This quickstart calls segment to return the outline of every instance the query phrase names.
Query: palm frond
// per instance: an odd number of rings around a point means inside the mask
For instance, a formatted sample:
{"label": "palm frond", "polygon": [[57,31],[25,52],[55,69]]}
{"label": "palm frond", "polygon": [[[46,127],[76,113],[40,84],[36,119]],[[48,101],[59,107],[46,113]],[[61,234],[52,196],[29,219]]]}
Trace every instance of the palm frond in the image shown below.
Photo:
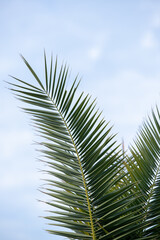
{"label": "palm frond", "polygon": [[132,182],[137,181],[136,187],[137,186],[136,190],[141,191],[142,195],[141,201],[144,203],[142,209],[145,214],[142,222],[148,222],[149,226],[145,229],[143,229],[143,235],[152,236],[154,240],[160,238],[160,195],[159,193],[160,189],[160,178],[159,180],[160,174],[160,116],[158,106],[155,113],[152,109],[152,118],[149,117],[143,124],[140,130],[137,138],[135,142],[135,146],[130,148],[131,156],[128,160],[128,169],[130,172],[131,180]]}
{"label": "palm frond", "polygon": [[[125,169],[123,153],[115,141],[115,136],[111,134],[111,128],[96,109],[95,100],[91,101],[91,97],[81,92],[76,99],[75,94],[79,84],[78,77],[76,77],[68,91],[66,85],[68,74],[68,67],[65,65],[58,70],[57,58],[54,67],[52,57],[49,72],[47,64],[46,55],[44,52],[45,72],[45,86],[25,58],[23,57],[24,62],[32,74],[39,87],[33,85],[18,78],[13,79],[18,83],[11,83],[11,90],[16,94],[17,98],[32,106],[29,108],[23,108],[27,113],[31,114],[36,127],[45,140],[41,144],[46,148],[42,150],[49,168],[47,172],[52,178],[47,180],[48,185],[43,192],[51,197],[51,201],[45,202],[48,204],[61,210],[57,212],[50,211],[51,215],[46,217],[55,226],[61,226],[69,230],[63,231],[47,230],[51,233],[74,239],[138,239],[139,232],[142,228],[146,227],[148,223],[143,222],[144,214],[141,210],[141,202],[134,207],[133,202],[140,198],[140,192],[134,190],[135,186],[135,182],[128,181],[126,175],[128,174]],[[137,144],[140,151],[140,143]],[[138,153],[133,151],[133,155]],[[153,161],[153,167],[156,166]]]}

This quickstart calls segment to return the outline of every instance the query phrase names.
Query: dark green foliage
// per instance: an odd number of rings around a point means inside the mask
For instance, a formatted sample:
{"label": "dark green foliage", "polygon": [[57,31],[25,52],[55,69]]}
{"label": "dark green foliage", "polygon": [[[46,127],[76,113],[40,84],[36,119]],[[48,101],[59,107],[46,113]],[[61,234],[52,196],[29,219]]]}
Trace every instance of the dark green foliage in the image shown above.
{"label": "dark green foliage", "polygon": [[109,239],[120,240],[141,239],[160,239],[160,127],[160,115],[157,108],[156,113],[152,112],[152,119],[149,118],[143,125],[140,131],[133,147],[130,148],[130,153],[127,157],[116,143],[115,136],[111,134],[111,129],[104,119],[101,118],[101,114],[96,110],[95,101],[91,101],[90,96],[82,93],[75,97],[79,82],[76,77],[69,89],[66,88],[68,73],[68,67],[63,65],[58,70],[57,58],[53,66],[52,56],[50,66],[51,67],[47,68],[46,56],[44,53],[45,69],[45,81],[40,80],[28,62],[22,57],[26,65],[32,74],[38,86],[13,77],[14,81],[11,89],[20,100],[30,105],[30,108],[23,108],[27,113],[31,114],[36,127],[45,141],[41,143],[44,147],[42,151],[44,155],[49,168],[47,172],[51,177],[47,180],[47,186],[44,191],[50,197],[50,201],[45,203],[57,208],[57,211],[51,211],[49,216],[46,217],[52,225],[65,227],[63,231],[49,229],[50,234],[55,234],[72,239]]}

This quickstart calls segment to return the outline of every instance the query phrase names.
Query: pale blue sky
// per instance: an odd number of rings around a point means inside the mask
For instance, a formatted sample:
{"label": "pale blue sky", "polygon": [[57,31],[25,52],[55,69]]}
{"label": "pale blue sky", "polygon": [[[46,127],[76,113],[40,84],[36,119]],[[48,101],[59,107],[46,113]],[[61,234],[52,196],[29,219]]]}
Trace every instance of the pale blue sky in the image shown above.
{"label": "pale blue sky", "polygon": [[77,1],[53,0],[40,1],[36,0],[8,0],[0,2],[0,77],[1,81],[0,92],[0,107],[1,111],[0,118],[0,161],[1,165],[0,172],[0,240],[39,240],[64,239],[49,234],[44,231],[46,221],[38,217],[43,215],[46,208],[43,204],[38,203],[36,199],[46,198],[36,190],[43,183],[38,179],[44,176],[37,170],[42,166],[35,159],[38,155],[32,143],[36,138],[28,117],[18,109],[19,102],[16,101],[8,90],[3,80],[9,80],[8,74],[32,81],[28,72],[19,56],[19,52],[24,55],[43,79],[43,51],[44,47],[49,57],[52,50],[54,56],[58,55],[60,63],[63,59],[68,62],[72,70],[71,79],[78,73],[83,77],[80,89],[90,93],[97,98],[98,106],[102,110],[106,120],[114,124],[113,132],[118,132],[117,138],[119,142],[124,138],[125,148],[132,141],[138,128],[145,116],[150,113],[150,109],[160,102],[160,1],[152,0],[136,0],[132,1],[122,0]]}

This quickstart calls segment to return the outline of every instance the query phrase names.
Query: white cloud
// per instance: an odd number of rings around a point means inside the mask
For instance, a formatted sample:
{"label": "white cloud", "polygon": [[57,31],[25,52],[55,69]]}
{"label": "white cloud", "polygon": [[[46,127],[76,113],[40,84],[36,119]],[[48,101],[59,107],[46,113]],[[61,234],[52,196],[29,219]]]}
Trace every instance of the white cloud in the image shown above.
{"label": "white cloud", "polygon": [[101,51],[100,47],[93,47],[88,51],[88,55],[90,59],[95,60],[99,59],[100,55],[101,55]]}
{"label": "white cloud", "polygon": [[0,185],[1,192],[2,190],[9,191],[7,190],[12,190],[18,187],[23,187],[23,189],[27,186],[31,186],[36,183],[39,182],[39,177],[38,172],[34,172],[32,173],[28,171],[22,172],[22,169],[17,167],[17,170],[14,171],[8,170],[8,174],[2,174]]}
{"label": "white cloud", "polygon": [[99,59],[102,55],[104,51],[104,50],[107,46],[110,38],[110,34],[107,30],[107,33],[104,34],[104,33],[100,31],[96,33],[98,34],[96,36],[95,33],[92,32],[91,36],[89,36],[91,44],[90,42],[90,44],[88,48],[87,56],[88,56],[90,60],[95,61]]}
{"label": "white cloud", "polygon": [[160,16],[158,15],[154,15],[152,21],[152,27],[157,28],[159,28],[160,26]]}
{"label": "white cloud", "polygon": [[154,32],[148,32],[145,34],[144,35],[141,40],[141,43],[142,47],[150,49],[148,48],[151,48],[158,46],[157,45],[157,41],[153,33]]}
{"label": "white cloud", "polygon": [[14,155],[20,148],[26,144],[28,144],[32,143],[33,135],[32,137],[32,132],[30,132],[25,130],[21,130],[23,131],[19,131],[3,132],[1,133],[0,144],[0,149],[1,155],[3,158],[7,158]]}

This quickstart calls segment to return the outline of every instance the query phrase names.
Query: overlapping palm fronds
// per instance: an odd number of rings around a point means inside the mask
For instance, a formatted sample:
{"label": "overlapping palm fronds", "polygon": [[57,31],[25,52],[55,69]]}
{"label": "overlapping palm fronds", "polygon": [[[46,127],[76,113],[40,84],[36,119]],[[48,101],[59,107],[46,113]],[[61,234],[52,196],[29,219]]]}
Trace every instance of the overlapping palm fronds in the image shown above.
{"label": "overlapping palm fronds", "polygon": [[130,172],[131,182],[137,181],[136,190],[141,192],[142,196],[141,200],[143,203],[142,212],[143,210],[144,214],[143,222],[148,222],[148,227],[142,231],[141,235],[151,237],[151,239],[160,239],[160,116],[159,111],[157,106],[155,113],[152,109],[152,118],[149,117],[143,124],[139,132],[136,140],[133,145],[130,149],[131,155],[128,159],[128,169]]}
{"label": "overlapping palm fronds", "polygon": [[75,95],[79,84],[77,76],[70,88],[66,89],[68,74],[68,67],[65,65],[58,69],[57,59],[54,64],[52,59],[49,67],[47,67],[46,55],[44,53],[45,71],[45,82],[41,80],[26,60],[22,57],[26,65],[32,74],[37,85],[34,85],[30,82],[26,82],[18,78],[12,77],[15,81],[11,83],[11,89],[20,100],[30,105],[30,107],[22,108],[28,113],[32,115],[35,125],[45,140],[41,143],[45,148],[42,151],[45,156],[45,161],[49,167],[47,173],[51,176],[47,181],[48,184],[44,191],[50,197],[50,201],[45,203],[57,208],[57,211],[50,211],[50,215],[46,217],[54,226],[61,226],[63,230],[54,230],[50,227],[48,231],[52,234],[56,234],[71,239],[91,239],[95,240],[102,239],[126,240],[133,239],[158,239],[159,229],[159,215],[155,214],[160,211],[159,198],[159,139],[160,135],[159,118],[159,113],[157,109],[158,118],[153,114],[154,121],[150,121],[145,124],[141,131],[134,147],[131,148],[131,155],[127,158],[115,141],[115,136],[111,134],[111,128],[96,109],[95,101],[91,101],[90,96],[83,93]]}

